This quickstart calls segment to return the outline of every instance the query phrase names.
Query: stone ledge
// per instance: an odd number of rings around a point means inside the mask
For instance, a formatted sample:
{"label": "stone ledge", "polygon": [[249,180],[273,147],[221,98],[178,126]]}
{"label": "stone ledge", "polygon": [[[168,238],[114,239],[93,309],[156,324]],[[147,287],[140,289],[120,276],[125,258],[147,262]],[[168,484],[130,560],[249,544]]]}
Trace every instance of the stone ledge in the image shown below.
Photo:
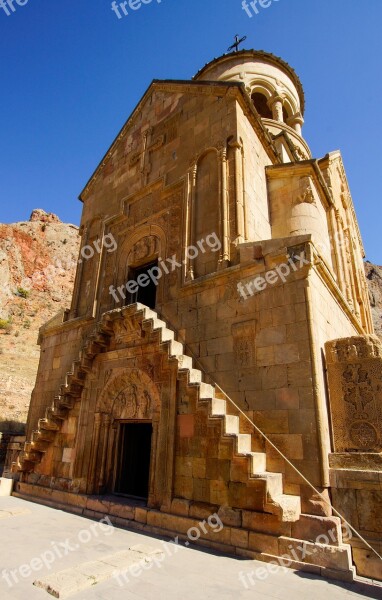
{"label": "stone ledge", "polygon": [[[203,532],[199,521],[194,518],[161,512],[155,509],[120,504],[125,513],[124,517],[117,516],[118,502],[77,495],[66,492],[59,492],[24,483],[17,483],[13,496],[98,520],[107,515],[112,523],[123,528],[131,528],[151,534],[173,538],[185,542],[189,540],[188,534],[189,528],[197,528],[201,537],[192,544],[203,546],[222,553],[256,559],[265,562],[280,562],[280,555],[288,555],[288,566],[330,578],[344,581],[354,581],[354,567],[350,566],[350,545],[335,546],[316,544],[290,537],[257,533],[243,529],[226,526],[219,532]],[[308,553],[301,552],[301,548],[309,549]],[[300,560],[296,560],[300,551],[301,555]],[[113,508],[114,515],[109,511]]]}
{"label": "stone ledge", "polygon": [[329,465],[331,469],[340,469],[362,471],[382,471],[382,453],[349,453],[335,453],[329,454]]}

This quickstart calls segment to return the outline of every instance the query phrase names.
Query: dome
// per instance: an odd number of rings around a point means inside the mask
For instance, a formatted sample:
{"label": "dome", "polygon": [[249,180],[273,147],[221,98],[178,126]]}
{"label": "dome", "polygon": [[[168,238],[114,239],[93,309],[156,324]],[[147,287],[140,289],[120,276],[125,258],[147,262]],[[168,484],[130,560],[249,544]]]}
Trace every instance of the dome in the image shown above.
{"label": "dome", "polygon": [[282,97],[285,110],[303,115],[305,108],[305,100],[303,88],[299,78],[291,66],[280,58],[272,54],[258,50],[241,50],[214,59],[208,63],[194,76],[193,80],[216,81],[238,81],[245,84],[247,90],[253,93],[262,93],[268,101],[273,95]]}

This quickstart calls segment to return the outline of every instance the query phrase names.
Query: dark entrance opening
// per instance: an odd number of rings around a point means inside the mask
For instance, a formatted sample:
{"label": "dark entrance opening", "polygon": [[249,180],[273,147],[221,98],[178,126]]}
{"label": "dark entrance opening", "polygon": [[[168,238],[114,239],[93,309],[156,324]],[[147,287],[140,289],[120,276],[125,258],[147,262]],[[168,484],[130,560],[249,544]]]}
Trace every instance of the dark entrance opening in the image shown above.
{"label": "dark entrance opening", "polygon": [[152,430],[152,423],[122,423],[120,427],[119,444],[117,460],[117,468],[115,488],[114,493],[141,499],[148,499],[151,446]]}
{"label": "dark entrance opening", "polygon": [[155,310],[157,286],[155,282],[155,275],[158,271],[154,271],[152,279],[148,273],[152,268],[158,266],[158,261],[157,261],[138,267],[129,269],[128,281],[136,281],[138,284],[138,288],[136,292],[132,293],[128,293],[126,300],[127,305],[139,302]]}

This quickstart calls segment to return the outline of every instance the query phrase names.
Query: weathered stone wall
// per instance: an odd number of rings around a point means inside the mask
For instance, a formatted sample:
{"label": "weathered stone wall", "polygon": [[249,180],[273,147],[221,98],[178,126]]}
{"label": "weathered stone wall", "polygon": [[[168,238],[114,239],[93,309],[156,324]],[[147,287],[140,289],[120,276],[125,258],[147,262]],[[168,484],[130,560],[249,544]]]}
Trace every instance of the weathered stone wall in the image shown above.
{"label": "weathered stone wall", "polygon": [[260,142],[259,138],[241,107],[237,106],[237,117],[238,139],[242,141],[243,157],[243,172],[245,196],[245,230],[246,234],[245,239],[249,241],[267,240],[271,238],[270,214],[268,202],[267,182],[266,177],[265,167],[273,163]]}
{"label": "weathered stone wall", "polygon": [[73,361],[77,360],[79,352],[89,329],[89,323],[83,322],[75,322],[77,323],[64,324],[52,330],[47,330],[41,334],[41,354],[35,387],[33,391],[28,417],[26,435],[29,440],[32,433],[37,427],[39,418],[44,418],[46,409],[51,406],[54,399],[60,392],[60,386],[65,384],[66,374],[71,371]]}

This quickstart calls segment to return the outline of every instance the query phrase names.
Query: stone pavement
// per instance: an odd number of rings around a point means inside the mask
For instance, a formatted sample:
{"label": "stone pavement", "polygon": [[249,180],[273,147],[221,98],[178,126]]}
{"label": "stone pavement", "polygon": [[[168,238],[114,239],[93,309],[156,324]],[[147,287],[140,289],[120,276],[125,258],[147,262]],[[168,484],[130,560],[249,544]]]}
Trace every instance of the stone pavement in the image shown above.
{"label": "stone pavement", "polygon": [[[266,563],[223,556],[194,547],[187,548],[136,532],[110,527],[105,524],[12,497],[2,497],[0,503],[0,600],[42,600],[52,598],[45,590],[34,586],[33,581],[55,580],[60,586],[64,577],[55,575],[64,570],[70,574],[83,570],[90,573],[92,578],[94,569],[99,569],[105,573],[109,567],[109,575],[95,586],[97,572],[90,587],[66,596],[75,600],[157,600],[242,599],[281,600],[298,599],[321,600],[330,595],[330,600],[349,600],[364,597],[382,599],[382,587],[365,581],[358,581],[353,584],[330,581],[310,574],[281,569],[273,573],[268,573]],[[118,564],[118,558],[131,552],[140,558],[140,563],[133,568],[131,559],[125,564],[131,567],[118,579],[113,575],[109,565]],[[84,567],[84,563],[91,563],[92,567]]]}

